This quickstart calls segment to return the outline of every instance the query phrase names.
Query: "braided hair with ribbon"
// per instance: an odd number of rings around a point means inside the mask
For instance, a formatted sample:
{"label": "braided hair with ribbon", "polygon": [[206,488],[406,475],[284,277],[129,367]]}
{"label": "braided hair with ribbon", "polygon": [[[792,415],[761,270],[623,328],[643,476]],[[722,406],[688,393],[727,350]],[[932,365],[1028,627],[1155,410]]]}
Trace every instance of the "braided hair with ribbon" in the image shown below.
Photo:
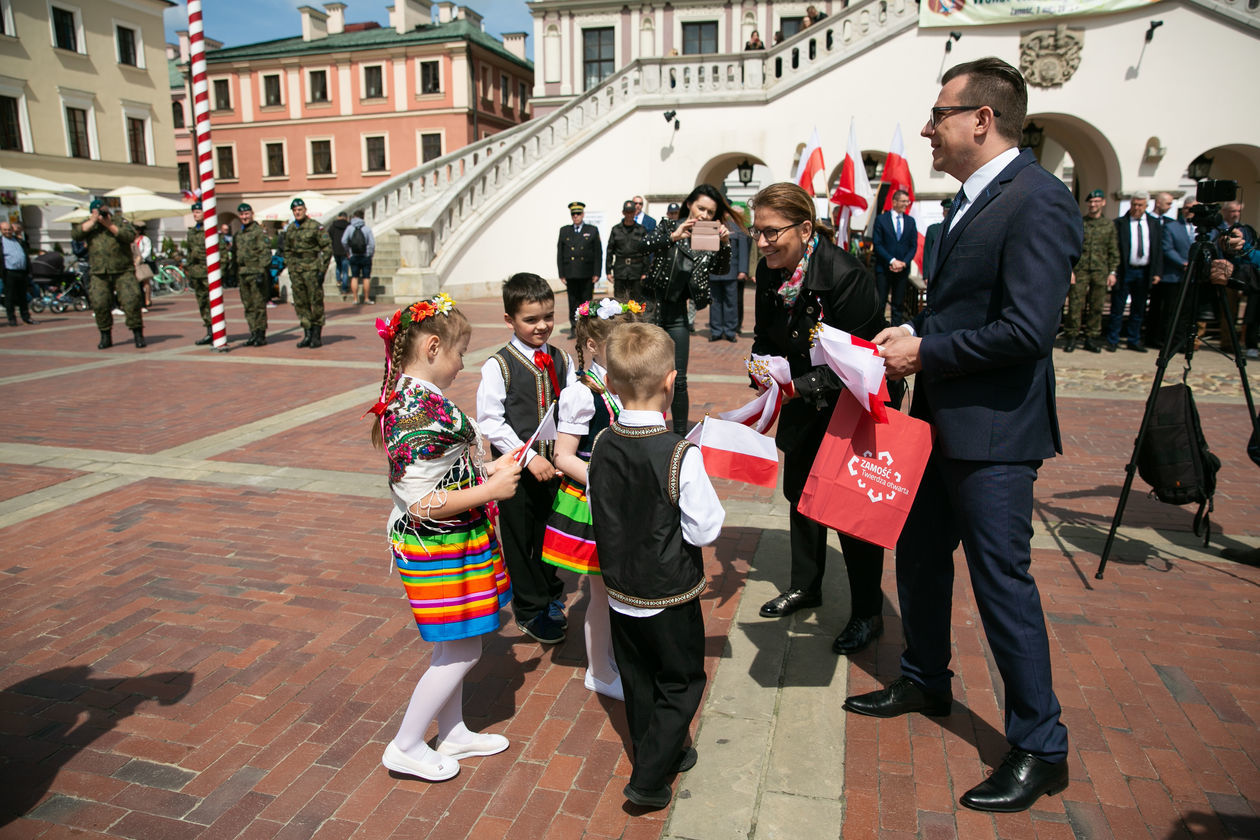
{"label": "braided hair with ribbon", "polygon": [[581,381],[596,394],[604,393],[604,386],[589,375],[584,357],[585,346],[588,339],[599,345],[603,345],[617,324],[637,322],[645,307],[632,299],[623,303],[611,298],[603,298],[600,302],[590,301],[582,303],[576,310],[577,319],[575,324],[574,333],[577,361]]}

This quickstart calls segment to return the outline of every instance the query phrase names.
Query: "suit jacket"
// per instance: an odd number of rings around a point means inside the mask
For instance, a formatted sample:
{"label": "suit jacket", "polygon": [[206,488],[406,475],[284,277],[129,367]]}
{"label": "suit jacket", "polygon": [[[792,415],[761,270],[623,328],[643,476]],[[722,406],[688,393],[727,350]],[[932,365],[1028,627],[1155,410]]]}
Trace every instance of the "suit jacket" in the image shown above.
{"label": "suit jacket", "polygon": [[642,219],[636,217],[636,221],[644,227],[647,232],[653,231],[656,227],[656,220],[646,213],[641,213]]}
{"label": "suit jacket", "polygon": [[561,279],[580,278],[593,278],[601,274],[603,252],[598,229],[592,225],[583,223],[579,231],[571,224],[563,226],[559,232],[557,246],[557,258],[558,274]]}
{"label": "suit jacket", "polygon": [[[1159,218],[1147,212],[1145,218],[1148,227],[1150,246],[1150,258],[1143,274],[1145,280],[1149,282],[1153,276],[1162,276],[1162,248],[1161,244],[1162,228]],[[1131,237],[1132,229],[1131,218],[1127,213],[1115,220],[1120,254],[1120,261],[1117,270],[1117,278],[1123,280],[1130,259]]]}
{"label": "suit jacket", "polygon": [[915,220],[907,214],[903,214],[902,234],[900,238],[896,237],[891,210],[877,215],[873,231],[873,241],[876,259],[875,264],[876,271],[890,272],[888,265],[893,258],[909,264],[913,259],[917,250],[917,232]]}
{"label": "suit jacket", "polygon": [[924,238],[923,279],[925,283],[930,282],[931,278],[931,268],[934,264],[936,246],[944,226],[943,221],[930,224],[926,231]]}
{"label": "suit jacket", "polygon": [[1051,352],[1073,266],[1081,253],[1084,230],[1076,202],[1063,183],[1041,167],[1030,150],[1023,150],[975,199],[963,217],[941,238],[925,306],[911,324],[920,337],[921,370],[917,375],[911,414],[936,425],[935,449],[948,458],[1006,463],[1042,460],[1062,451],[1055,404],[1055,383]]}
{"label": "suit jacket", "polygon": [[1190,249],[1193,243],[1193,237],[1182,220],[1165,220],[1161,236],[1162,268],[1161,283],[1177,283],[1183,280],[1189,258]]}

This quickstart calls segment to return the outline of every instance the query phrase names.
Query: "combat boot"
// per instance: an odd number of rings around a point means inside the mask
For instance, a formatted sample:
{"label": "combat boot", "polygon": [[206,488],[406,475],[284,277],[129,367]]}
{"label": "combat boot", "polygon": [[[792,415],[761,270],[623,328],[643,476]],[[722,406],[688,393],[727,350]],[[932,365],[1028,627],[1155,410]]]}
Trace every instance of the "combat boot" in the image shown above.
{"label": "combat boot", "polygon": [[98,345],[98,349],[109,349],[112,345],[112,332],[107,330],[103,330],[99,332],[101,337]]}
{"label": "combat boot", "polygon": [[250,347],[257,346],[257,331],[251,331],[248,339],[244,342],[244,346],[248,346]]}
{"label": "combat boot", "polygon": [[312,336],[312,328],[308,328],[304,330],[304,337],[295,345],[299,348],[306,348],[311,346]]}
{"label": "combat boot", "polygon": [[213,337],[212,332],[208,331],[207,330],[207,334],[203,337],[194,342],[196,346],[205,346],[211,344],[213,341]]}
{"label": "combat boot", "polygon": [[267,342],[264,330],[258,330],[255,335],[255,346],[261,347],[267,345]]}
{"label": "combat boot", "polygon": [[310,339],[310,348],[318,348],[322,346],[322,338],[321,334],[322,330],[322,326],[315,326],[311,328]]}
{"label": "combat boot", "polygon": [[142,328],[138,328],[133,330],[135,348],[143,348],[147,346],[143,333]]}

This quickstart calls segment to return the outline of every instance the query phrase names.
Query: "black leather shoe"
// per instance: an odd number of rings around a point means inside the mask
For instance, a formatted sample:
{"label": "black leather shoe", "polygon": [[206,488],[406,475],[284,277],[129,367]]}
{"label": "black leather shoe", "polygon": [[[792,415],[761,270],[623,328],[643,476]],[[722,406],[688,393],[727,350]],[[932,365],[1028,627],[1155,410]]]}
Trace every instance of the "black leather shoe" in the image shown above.
{"label": "black leather shoe", "polygon": [[1104,349],[1108,352],[1116,352],[1119,345],[1116,343],[1108,342]]}
{"label": "black leather shoe", "polygon": [[667,786],[651,791],[642,791],[628,783],[623,790],[624,795],[631,803],[652,810],[658,810],[668,807],[672,799],[672,790]]}
{"label": "black leather shoe", "polygon": [[885,689],[847,698],[842,707],[847,711],[875,717],[890,718],[910,713],[918,712],[931,717],[947,716],[951,713],[952,697],[949,693],[943,696],[930,694],[921,686],[905,676],[895,680]]}
{"label": "black leather shoe", "polygon": [[685,772],[695,766],[698,760],[698,754],[694,747],[686,747],[680,754],[678,759],[671,771],[677,773]]}
{"label": "black leather shoe", "polygon": [[1139,342],[1130,342],[1126,345],[1128,350],[1140,353],[1147,353],[1147,347]]}
{"label": "black leather shoe", "polygon": [[304,330],[304,337],[295,345],[299,348],[306,348],[311,346],[311,340],[312,330],[308,328]]}
{"label": "black leather shoe", "polygon": [[34,325],[35,322],[27,315],[22,315],[22,320],[24,324],[30,325]]}
{"label": "black leather shoe", "polygon": [[1086,339],[1084,343],[1084,349],[1088,352],[1097,354],[1102,352],[1102,348],[1098,346],[1098,344],[1091,339]]}
{"label": "black leather shoe", "polygon": [[110,331],[100,331],[100,340],[98,344],[98,349],[107,349],[112,347],[112,335]]}
{"label": "black leather shoe", "polygon": [[9,316],[7,320],[8,326],[12,327],[16,327],[18,324],[17,318],[13,316]]}
{"label": "black leather shoe", "polygon": [[147,346],[142,329],[133,329],[134,343],[136,348],[143,348]]}
{"label": "black leather shoe", "polygon": [[1075,339],[1070,339],[1065,343],[1063,350],[1065,353],[1069,353],[1073,352],[1076,348],[1076,343]]}
{"label": "black leather shoe", "polygon": [[784,592],[775,598],[762,605],[759,612],[760,616],[769,618],[778,617],[784,617],[800,609],[808,607],[816,607],[821,605],[821,596],[817,594],[809,594],[797,589],[793,589]]}
{"label": "black leather shoe", "polygon": [[960,804],[972,810],[1008,813],[1026,811],[1043,795],[1055,795],[1066,789],[1069,783],[1067,760],[1051,764],[1021,749],[1011,749],[990,777],[965,793],[960,799]]}
{"label": "black leather shoe", "polygon": [[852,655],[868,647],[883,631],[883,625],[882,616],[877,615],[865,618],[852,618],[843,630],[834,641],[832,647],[833,652],[842,655]]}
{"label": "black leather shoe", "polygon": [[205,346],[211,344],[213,341],[213,337],[212,333],[208,332],[205,336],[195,341],[195,346]]}

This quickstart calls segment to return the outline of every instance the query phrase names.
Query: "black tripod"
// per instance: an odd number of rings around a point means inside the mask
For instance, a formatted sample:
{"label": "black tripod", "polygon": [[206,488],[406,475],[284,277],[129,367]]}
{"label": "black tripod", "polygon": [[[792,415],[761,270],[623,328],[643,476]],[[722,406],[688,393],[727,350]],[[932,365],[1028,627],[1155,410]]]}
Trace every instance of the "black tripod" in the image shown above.
{"label": "black tripod", "polygon": [[[1228,352],[1205,341],[1204,345],[1227,357],[1232,356],[1238,371],[1252,426],[1257,427],[1256,412],[1247,378],[1245,353],[1240,349],[1239,340],[1225,295],[1226,287],[1210,283],[1210,263],[1216,249],[1209,239],[1209,225],[1198,226],[1175,308],[1156,365],[1156,374],[1146,403],[1144,415],[1136,439],[1132,455],[1126,467],[1126,476],[1095,578],[1101,580],[1121,521],[1137,468],[1137,462],[1156,404],[1156,399],[1170,359],[1178,355],[1185,355],[1185,373],[1189,374],[1197,337],[1196,315],[1199,311],[1200,291],[1207,290],[1221,316],[1222,330],[1228,330],[1233,350]],[[1183,312],[1191,313],[1190,317],[1183,318]]]}

